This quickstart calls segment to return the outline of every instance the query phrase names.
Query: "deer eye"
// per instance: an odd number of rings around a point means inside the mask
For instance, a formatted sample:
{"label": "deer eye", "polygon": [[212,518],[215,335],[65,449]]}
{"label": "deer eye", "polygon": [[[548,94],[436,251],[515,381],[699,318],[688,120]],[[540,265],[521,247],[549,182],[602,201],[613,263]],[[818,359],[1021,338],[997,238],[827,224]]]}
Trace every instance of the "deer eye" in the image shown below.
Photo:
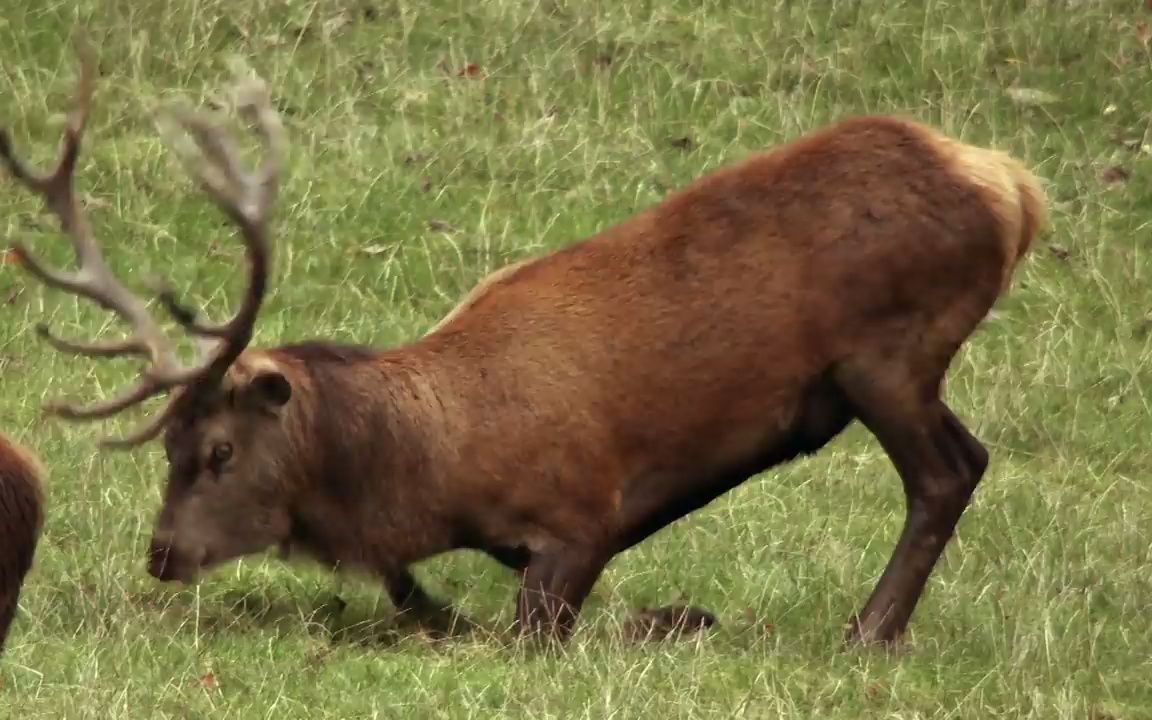
{"label": "deer eye", "polygon": [[227,442],[221,442],[213,445],[211,452],[211,465],[214,470],[219,470],[233,456],[233,446]]}

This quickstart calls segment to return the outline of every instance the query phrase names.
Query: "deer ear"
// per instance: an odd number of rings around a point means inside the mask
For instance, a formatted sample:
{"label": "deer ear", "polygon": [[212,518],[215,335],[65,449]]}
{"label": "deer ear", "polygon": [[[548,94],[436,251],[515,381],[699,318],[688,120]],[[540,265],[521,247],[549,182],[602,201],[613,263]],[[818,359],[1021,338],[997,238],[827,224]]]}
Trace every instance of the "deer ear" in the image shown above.
{"label": "deer ear", "polygon": [[282,407],[290,400],[293,390],[291,384],[284,374],[276,370],[264,370],[254,375],[249,382],[247,392],[252,402],[259,406],[273,411]]}

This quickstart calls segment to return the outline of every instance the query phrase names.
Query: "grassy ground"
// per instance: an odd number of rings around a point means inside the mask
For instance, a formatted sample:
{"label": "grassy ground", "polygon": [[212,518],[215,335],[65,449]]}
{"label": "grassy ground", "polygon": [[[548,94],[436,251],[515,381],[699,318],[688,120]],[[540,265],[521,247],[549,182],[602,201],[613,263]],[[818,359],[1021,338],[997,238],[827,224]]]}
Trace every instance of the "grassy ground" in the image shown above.
{"label": "grassy ground", "polygon": [[[294,143],[291,172],[282,197],[277,281],[257,336],[261,344],[316,335],[391,345],[424,332],[482,275],[515,258],[563,245],[626,216],[707,169],[842,115],[897,110],[1018,154],[1050,181],[1055,229],[1019,274],[1016,287],[954,365],[948,399],[994,453],[991,470],[913,621],[912,652],[898,659],[839,652],[840,624],[867,596],[891,550],[903,510],[898,478],[872,438],[855,427],[819,456],[770,472],[618,559],[598,583],[579,633],[562,659],[526,658],[482,638],[441,643],[386,631],[392,609],[371,584],[258,558],[222,569],[194,590],[160,588],[144,574],[144,548],[162,480],[163,456],[157,444],[129,454],[97,454],[94,428],[41,421],[37,409],[44,397],[76,392],[95,399],[135,371],[125,364],[101,367],[53,355],[28,330],[40,319],[73,336],[116,330],[107,315],[30,283],[12,266],[0,269],[2,428],[39,451],[51,471],[47,530],[0,673],[0,707],[12,718],[772,717],[1152,718],[1150,457],[1148,252],[1150,60],[1143,2],[942,0],[881,2],[494,0],[490,2],[129,0],[34,3],[0,0],[0,119],[39,162],[52,155],[75,67],[66,34],[78,19],[101,41],[104,72],[81,180],[112,263],[133,280],[159,270],[219,315],[231,306],[239,280],[239,247],[158,142],[146,109],[177,92],[201,99],[224,78],[229,53],[243,54],[277,88]],[[463,553],[423,565],[429,584],[493,627],[510,619],[513,578],[486,559]],[[678,644],[627,645],[618,626],[630,608],[688,598],[720,615],[716,631]],[[0,231],[25,237],[47,258],[66,263],[67,249],[32,199],[7,185],[0,202]]]}

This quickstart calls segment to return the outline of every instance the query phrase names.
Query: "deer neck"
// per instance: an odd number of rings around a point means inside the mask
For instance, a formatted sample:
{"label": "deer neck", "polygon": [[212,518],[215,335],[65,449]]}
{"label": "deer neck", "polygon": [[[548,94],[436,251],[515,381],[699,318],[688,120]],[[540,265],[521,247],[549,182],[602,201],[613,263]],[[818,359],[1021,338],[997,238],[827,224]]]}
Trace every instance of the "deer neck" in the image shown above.
{"label": "deer neck", "polygon": [[390,353],[366,362],[309,367],[308,401],[295,429],[293,445],[302,449],[300,466],[302,491],[294,504],[291,548],[304,550],[326,564],[360,566],[378,571],[417,560],[449,548],[446,518],[449,498],[442,497],[445,435],[444,408],[431,372],[407,358]]}

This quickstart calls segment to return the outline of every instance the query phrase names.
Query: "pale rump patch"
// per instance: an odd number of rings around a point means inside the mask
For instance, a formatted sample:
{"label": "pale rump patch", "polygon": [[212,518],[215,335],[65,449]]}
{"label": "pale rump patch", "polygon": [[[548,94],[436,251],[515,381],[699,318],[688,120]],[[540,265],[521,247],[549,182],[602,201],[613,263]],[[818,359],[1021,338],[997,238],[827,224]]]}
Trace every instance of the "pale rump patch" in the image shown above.
{"label": "pale rump patch", "polygon": [[955,173],[977,187],[987,199],[988,205],[1001,224],[1006,259],[1001,286],[1003,291],[1010,284],[1015,266],[1028,250],[1034,239],[1048,224],[1047,199],[1039,178],[1014,158],[1003,151],[973,146],[944,135],[938,131],[919,126]]}

